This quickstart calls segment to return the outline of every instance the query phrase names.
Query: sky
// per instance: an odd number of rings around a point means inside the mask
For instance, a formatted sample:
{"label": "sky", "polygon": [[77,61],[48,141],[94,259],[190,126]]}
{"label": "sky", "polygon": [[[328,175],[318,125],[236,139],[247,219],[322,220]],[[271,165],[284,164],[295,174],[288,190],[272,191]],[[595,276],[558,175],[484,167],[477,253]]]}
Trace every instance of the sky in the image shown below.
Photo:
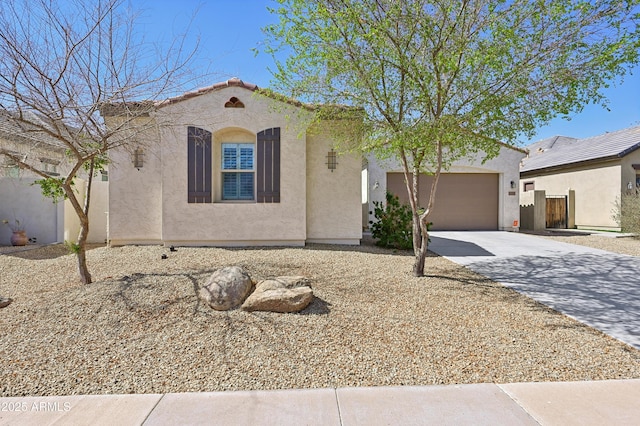
{"label": "sky", "polygon": [[[272,0],[130,0],[132,7],[140,11],[139,22],[147,40],[167,40],[190,24],[189,36],[193,41],[197,35],[200,39],[199,58],[196,64],[211,80],[205,86],[234,77],[268,88],[273,77],[268,69],[274,69],[274,62],[270,55],[261,52],[256,55],[252,49],[260,49],[264,36],[260,29],[271,23],[277,22],[277,17],[266,9],[278,5]],[[609,100],[608,110],[598,105],[586,105],[582,112],[573,115],[569,121],[559,118],[540,128],[531,140],[523,139],[519,142],[523,146],[535,141],[558,135],[584,138],[622,129],[640,124],[640,67],[636,67],[632,75],[627,75],[623,82],[611,82],[611,87],[604,92]]]}

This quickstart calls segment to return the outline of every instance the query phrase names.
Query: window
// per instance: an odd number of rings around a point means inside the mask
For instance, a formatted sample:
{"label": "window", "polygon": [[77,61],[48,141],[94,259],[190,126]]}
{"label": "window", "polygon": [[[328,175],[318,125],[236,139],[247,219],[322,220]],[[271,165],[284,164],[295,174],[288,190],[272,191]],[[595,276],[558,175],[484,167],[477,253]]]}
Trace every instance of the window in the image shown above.
{"label": "window", "polygon": [[59,176],[59,173],[57,171],[57,167],[59,163],[58,161],[49,159],[47,158],[40,158],[41,166],[40,170],[46,173],[51,176]]}
{"label": "window", "polygon": [[[216,158],[213,159],[212,132],[196,127],[188,127],[188,203],[212,203],[214,196],[212,186],[215,180],[215,199],[226,201],[254,201],[258,203],[280,203],[280,128],[272,128],[261,131],[256,136],[256,141],[241,143],[223,142],[215,145]],[[220,178],[213,179],[213,172]]]}
{"label": "window", "polygon": [[206,130],[194,127],[188,127],[188,203],[208,203],[212,202],[211,190],[212,180],[212,144],[211,133]]}
{"label": "window", "polygon": [[242,144],[222,143],[222,154],[221,166],[222,172],[222,200],[254,200],[254,177],[255,173],[254,164],[254,144]]}
{"label": "window", "polygon": [[[20,168],[17,162],[10,158],[5,156],[4,164],[3,165],[4,171],[4,175],[7,177],[18,178],[20,175]],[[17,154],[12,152],[13,155]]]}
{"label": "window", "polygon": [[524,182],[524,186],[523,188],[524,192],[533,191],[535,188],[534,182]]}

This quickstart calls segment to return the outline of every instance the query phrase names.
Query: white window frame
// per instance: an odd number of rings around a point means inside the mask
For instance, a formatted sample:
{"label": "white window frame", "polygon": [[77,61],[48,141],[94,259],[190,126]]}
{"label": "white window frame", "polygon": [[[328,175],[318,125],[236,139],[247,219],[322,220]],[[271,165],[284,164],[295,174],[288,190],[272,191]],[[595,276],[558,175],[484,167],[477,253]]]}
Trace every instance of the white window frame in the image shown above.
{"label": "white window frame", "polygon": [[[248,142],[243,143],[229,142],[223,142],[221,145],[220,171],[221,169],[221,193],[223,201],[255,201],[256,181],[256,147],[254,143]],[[238,190],[237,195],[232,196],[225,194],[225,175],[235,174],[238,178],[242,175],[251,175],[251,195],[240,195],[240,188],[243,182],[237,181],[237,187]],[[236,168],[225,168],[225,148],[231,148],[233,146],[236,150]],[[249,148],[251,149],[251,168],[241,168],[241,154],[239,150]]]}

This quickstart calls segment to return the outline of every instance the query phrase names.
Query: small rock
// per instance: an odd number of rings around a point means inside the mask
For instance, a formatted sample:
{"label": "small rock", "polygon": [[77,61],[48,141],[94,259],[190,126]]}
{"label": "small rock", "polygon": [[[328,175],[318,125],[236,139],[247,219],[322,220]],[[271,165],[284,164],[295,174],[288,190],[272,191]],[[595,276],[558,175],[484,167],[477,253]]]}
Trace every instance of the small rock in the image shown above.
{"label": "small rock", "polygon": [[228,310],[241,305],[253,288],[253,283],[247,271],[238,266],[232,266],[219,269],[212,274],[204,285],[200,290],[200,298],[206,302],[210,307],[216,310]]}
{"label": "small rock", "polygon": [[14,300],[10,298],[0,297],[0,308],[4,308],[10,305],[13,301]]}

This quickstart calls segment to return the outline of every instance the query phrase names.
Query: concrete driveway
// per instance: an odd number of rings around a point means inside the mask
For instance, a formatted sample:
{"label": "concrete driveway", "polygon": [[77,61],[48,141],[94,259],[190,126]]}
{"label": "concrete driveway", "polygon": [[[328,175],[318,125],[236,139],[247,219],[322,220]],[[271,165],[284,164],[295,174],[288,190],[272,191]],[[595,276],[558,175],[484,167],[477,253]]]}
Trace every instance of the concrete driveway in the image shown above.
{"label": "concrete driveway", "polygon": [[430,250],[504,285],[512,288],[558,311],[599,330],[640,350],[640,258],[617,254],[597,249],[554,241],[525,234],[498,231],[492,232],[440,231],[431,233]]}

